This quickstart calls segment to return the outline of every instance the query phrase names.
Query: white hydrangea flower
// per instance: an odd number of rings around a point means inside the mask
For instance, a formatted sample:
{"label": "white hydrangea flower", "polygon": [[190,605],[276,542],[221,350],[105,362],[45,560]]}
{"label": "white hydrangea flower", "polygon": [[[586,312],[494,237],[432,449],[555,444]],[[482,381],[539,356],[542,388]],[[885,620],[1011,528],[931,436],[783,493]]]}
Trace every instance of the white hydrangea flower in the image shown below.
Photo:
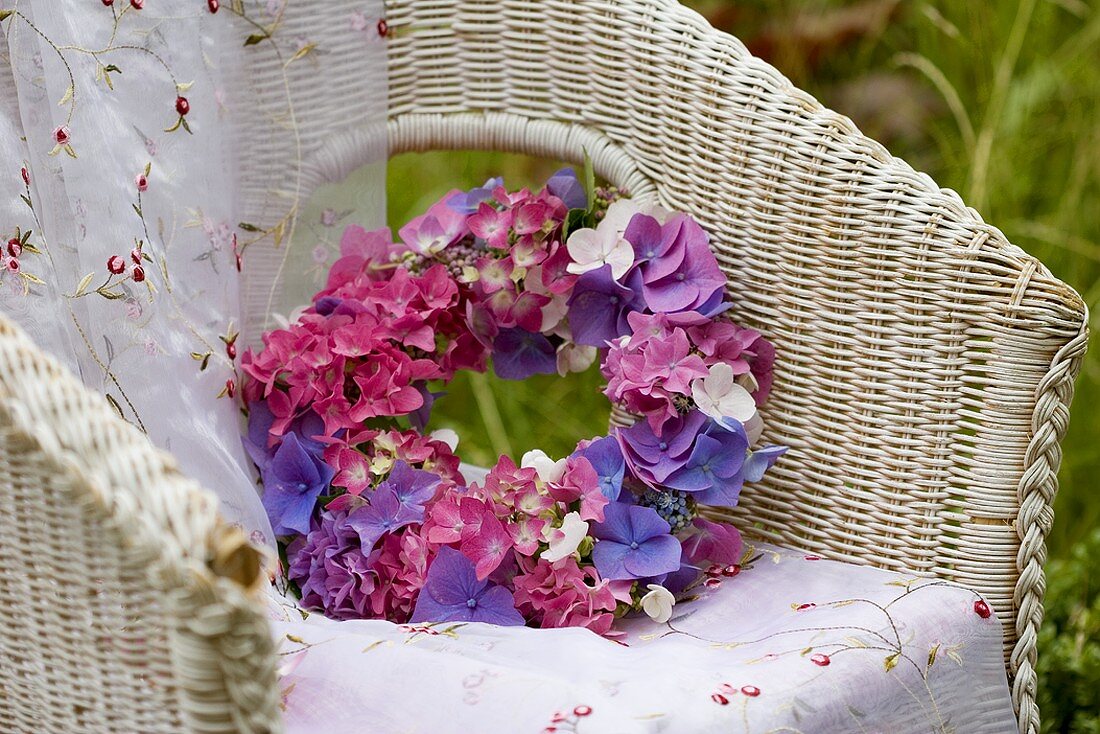
{"label": "white hydrangea flower", "polygon": [[725,363],[718,363],[710,366],[707,377],[694,379],[691,384],[692,397],[699,410],[714,419],[731,418],[747,425],[757,414],[755,401],[749,392],[735,378],[732,367]]}
{"label": "white hydrangea flower", "polygon": [[570,373],[582,372],[592,365],[599,353],[596,347],[575,344],[571,342],[565,342],[557,349],[557,368],[559,375],[564,376]]}
{"label": "white hydrangea flower", "polygon": [[566,459],[561,459],[557,461],[552,460],[545,452],[539,449],[534,449],[525,453],[521,459],[521,468],[534,468],[542,482],[555,483],[561,480],[566,468]]}
{"label": "white hydrangea flower", "polygon": [[549,548],[541,553],[541,558],[551,563],[562,559],[574,553],[588,533],[589,527],[588,523],[581,519],[578,512],[570,512],[564,516],[562,525],[559,529],[561,533],[555,533],[549,544]]}
{"label": "white hydrangea flower", "polygon": [[647,587],[650,591],[642,598],[641,602],[643,611],[652,619],[659,624],[663,624],[671,620],[673,607],[676,602],[674,595],[662,586],[650,583]]}
{"label": "white hydrangea flower", "polygon": [[567,248],[572,261],[567,268],[569,273],[580,274],[597,269],[606,264],[611,266],[612,277],[617,280],[625,274],[634,263],[634,250],[630,243],[622,237],[634,215],[644,213],[652,215],[658,210],[655,206],[643,209],[631,200],[624,199],[612,203],[603,219],[595,229],[587,228],[577,230],[570,234],[567,243]]}

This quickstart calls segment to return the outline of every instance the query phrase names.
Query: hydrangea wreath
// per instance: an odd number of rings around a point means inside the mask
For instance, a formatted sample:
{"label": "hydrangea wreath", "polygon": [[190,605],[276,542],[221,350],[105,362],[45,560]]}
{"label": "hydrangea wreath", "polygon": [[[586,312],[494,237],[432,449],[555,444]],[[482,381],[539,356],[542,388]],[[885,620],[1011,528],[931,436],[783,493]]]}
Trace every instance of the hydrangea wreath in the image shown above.
{"label": "hydrangea wreath", "polygon": [[[739,562],[743,545],[736,528],[697,515],[698,505],[734,506],[744,482],[758,480],[786,449],[772,445],[750,451],[762,428],[756,409],[768,396],[775,350],[758,332],[730,323],[723,275],[700,226],[689,217],[632,201],[566,169],[554,175],[540,192],[508,192],[497,179],[467,193],[455,190],[400,230],[397,244],[388,231],[348,227],[324,288],[290,325],[264,334],[262,351],[243,355],[244,397],[250,417],[245,445],[260,471],[265,507],[279,541],[286,577],[304,607],[337,619],[382,618],[398,622],[474,621],[543,627],[582,626],[606,636],[624,613],[643,611],[663,623],[687,590]],[[640,418],[634,426],[579,443],[573,454],[558,460],[533,450],[518,462],[503,456],[481,482],[468,485],[460,471],[453,431],[424,432],[439,388],[461,370],[493,371],[503,379],[586,370],[597,358],[607,382],[606,396]]]}

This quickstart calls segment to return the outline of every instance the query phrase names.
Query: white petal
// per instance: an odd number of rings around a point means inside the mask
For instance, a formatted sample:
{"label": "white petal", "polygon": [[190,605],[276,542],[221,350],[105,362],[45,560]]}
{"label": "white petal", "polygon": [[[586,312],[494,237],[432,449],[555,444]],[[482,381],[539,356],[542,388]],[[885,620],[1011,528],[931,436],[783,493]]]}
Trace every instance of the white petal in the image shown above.
{"label": "white petal", "polygon": [[744,427],[749,439],[750,446],[755,445],[761,436],[764,426],[762,418],[757,413],[751,418],[743,423]]}
{"label": "white petal", "polygon": [[620,238],[635,215],[640,212],[639,206],[630,199],[620,199],[610,205],[603,219],[598,225],[598,229],[602,232],[614,236],[616,241]]}
{"label": "white petal", "polygon": [[751,372],[747,372],[737,377],[737,382],[743,387],[751,393],[759,390],[759,383]]}
{"label": "white petal", "polygon": [[735,382],[732,368],[728,363],[720,362],[709,367],[707,376],[705,379],[705,387],[706,391],[717,399],[728,393]]}
{"label": "white petal", "polygon": [[453,429],[442,428],[432,431],[430,434],[431,438],[441,441],[449,446],[453,452],[457,447],[459,442],[459,436]]}
{"label": "white petal", "polygon": [[525,453],[521,459],[521,468],[531,467],[535,469],[539,477],[545,482],[559,482],[565,471],[566,460],[562,459],[555,462],[546,455],[542,450],[535,449]]}
{"label": "white petal", "polygon": [[664,624],[672,618],[672,609],[676,602],[674,595],[663,587],[656,584],[650,584],[647,588],[651,590],[641,600],[643,611],[657,623]]}
{"label": "white petal", "polygon": [[560,532],[555,534],[554,538],[550,541],[549,548],[541,553],[541,558],[550,562],[555,562],[570,555],[575,552],[584,538],[588,533],[589,527],[587,522],[582,520],[578,512],[570,512],[564,516]]}
{"label": "white petal", "polygon": [[630,268],[634,264],[635,256],[634,250],[630,243],[620,237],[605,258],[605,262],[611,266],[611,273],[613,278],[617,280],[623,276]]}
{"label": "white petal", "polygon": [[598,350],[594,347],[566,342],[560,346],[557,352],[557,368],[560,375],[564,376],[573,372],[583,372],[594,362],[598,354]]}
{"label": "white petal", "polygon": [[581,229],[570,234],[567,243],[567,249],[572,261],[566,268],[569,273],[580,274],[600,267],[603,263],[603,236],[595,229]]}

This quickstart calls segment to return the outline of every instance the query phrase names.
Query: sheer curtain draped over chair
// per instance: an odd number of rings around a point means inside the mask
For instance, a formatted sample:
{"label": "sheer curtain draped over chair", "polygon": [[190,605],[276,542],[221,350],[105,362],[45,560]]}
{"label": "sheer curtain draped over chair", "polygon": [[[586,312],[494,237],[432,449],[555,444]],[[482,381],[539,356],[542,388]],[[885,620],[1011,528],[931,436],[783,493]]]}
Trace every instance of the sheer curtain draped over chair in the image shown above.
{"label": "sheer curtain draped over chair", "polygon": [[[303,216],[313,189],[365,165],[355,215],[366,225],[384,217],[386,84],[385,50],[378,31],[382,2],[339,0],[328,3],[159,1],[137,8],[127,0],[109,4],[79,0],[19,0],[3,26],[6,42],[0,55],[0,226],[5,240],[30,232],[19,258],[6,254],[0,288],[0,307],[39,343],[80,375],[86,385],[105,394],[118,413],[178,458],[184,471],[220,495],[226,516],[270,543],[270,532],[239,437],[238,408],[228,395],[238,354],[278,317],[306,302],[339,241],[339,231]],[[333,85],[334,64],[343,69]]]}

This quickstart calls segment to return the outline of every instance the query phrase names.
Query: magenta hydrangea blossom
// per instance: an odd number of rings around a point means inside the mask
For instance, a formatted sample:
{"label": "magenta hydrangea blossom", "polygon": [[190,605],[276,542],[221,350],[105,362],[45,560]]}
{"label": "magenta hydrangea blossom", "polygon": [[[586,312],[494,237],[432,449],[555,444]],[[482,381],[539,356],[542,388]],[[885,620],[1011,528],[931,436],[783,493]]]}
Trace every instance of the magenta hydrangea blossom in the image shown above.
{"label": "magenta hydrangea blossom", "polygon": [[604,509],[604,520],[594,525],[593,534],[598,540],[592,551],[592,560],[601,577],[610,581],[645,578],[670,573],[680,568],[681,544],[672,534],[669,524],[652,508],[612,501]]}
{"label": "magenta hydrangea blossom", "polygon": [[440,550],[430,568],[410,621],[415,623],[432,622],[480,622],[505,626],[521,626],[525,623],[522,615],[516,610],[512,593],[502,586],[477,578],[473,563],[460,552],[447,546]]}

